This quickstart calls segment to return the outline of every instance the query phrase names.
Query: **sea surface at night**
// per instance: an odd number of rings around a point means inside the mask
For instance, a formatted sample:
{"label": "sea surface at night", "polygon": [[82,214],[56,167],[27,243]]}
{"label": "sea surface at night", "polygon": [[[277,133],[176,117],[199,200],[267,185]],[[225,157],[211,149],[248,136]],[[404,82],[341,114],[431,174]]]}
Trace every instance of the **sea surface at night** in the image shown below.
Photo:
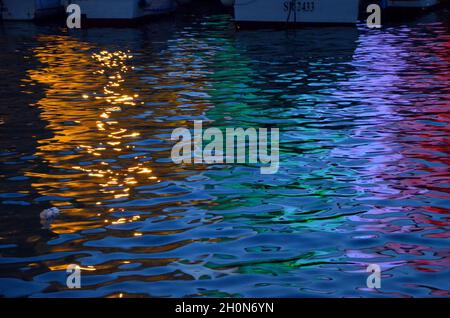
{"label": "sea surface at night", "polygon": [[[0,296],[15,297],[433,297],[450,296],[450,51],[449,12],[443,9],[386,25],[381,29],[369,29],[363,24],[353,27],[309,27],[292,30],[235,30],[231,15],[221,13],[181,14],[132,28],[90,28],[70,32],[58,26],[3,22],[0,31]],[[177,165],[171,161],[172,129],[183,127],[192,128],[194,120],[202,120],[207,127],[276,127],[280,129],[280,168],[276,175],[262,175],[257,164]],[[382,270],[382,288],[377,290],[366,287],[368,264],[378,264]],[[82,289],[67,289],[66,282],[68,264],[80,264]],[[41,224],[40,211],[55,206],[62,212],[51,224]]]}

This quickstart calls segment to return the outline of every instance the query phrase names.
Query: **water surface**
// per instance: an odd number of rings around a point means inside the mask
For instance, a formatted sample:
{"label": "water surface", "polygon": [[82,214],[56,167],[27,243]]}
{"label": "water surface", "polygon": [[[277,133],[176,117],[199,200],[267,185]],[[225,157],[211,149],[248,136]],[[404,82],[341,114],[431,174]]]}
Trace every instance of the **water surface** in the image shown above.
{"label": "water surface", "polygon": [[[136,28],[95,28],[69,33],[58,27],[6,22],[0,29],[0,295],[11,297],[125,297],[129,296],[196,297],[425,297],[450,295],[450,160],[450,73],[448,11],[420,16],[409,22],[391,24],[380,30],[368,30],[364,26],[289,30],[234,31],[230,16],[222,14],[179,16]],[[194,119],[215,127],[278,127],[280,131],[281,164],[277,175],[260,175],[258,165],[175,165],[170,158],[172,129],[192,126]],[[73,263],[82,266],[82,289],[70,291],[66,286],[66,266]],[[383,271],[381,290],[366,288],[367,264],[379,264]],[[55,205],[62,213],[51,225],[41,225],[38,213]]]}

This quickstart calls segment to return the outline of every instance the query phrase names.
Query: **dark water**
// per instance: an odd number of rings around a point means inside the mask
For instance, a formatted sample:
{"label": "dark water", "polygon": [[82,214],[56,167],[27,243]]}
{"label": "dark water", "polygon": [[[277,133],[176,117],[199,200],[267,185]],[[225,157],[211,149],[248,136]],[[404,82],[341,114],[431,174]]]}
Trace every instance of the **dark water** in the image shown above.
{"label": "dark water", "polygon": [[[4,296],[58,297],[101,296],[212,296],[367,297],[450,296],[450,53],[450,36],[447,10],[371,31],[364,27],[308,28],[295,31],[234,31],[229,15],[183,16],[132,29],[93,28],[70,34],[59,28],[17,23],[4,24],[0,29],[0,256],[0,294]],[[251,165],[212,165],[182,166],[172,163],[170,134],[175,127],[191,127],[195,118],[217,127],[280,127],[281,164],[277,175],[260,175],[259,168]],[[374,262],[383,269],[382,288],[377,291],[366,288],[366,267]],[[69,290],[66,286],[66,266],[73,263],[82,266],[82,290]],[[62,213],[47,229],[40,224],[39,212],[55,205]]]}

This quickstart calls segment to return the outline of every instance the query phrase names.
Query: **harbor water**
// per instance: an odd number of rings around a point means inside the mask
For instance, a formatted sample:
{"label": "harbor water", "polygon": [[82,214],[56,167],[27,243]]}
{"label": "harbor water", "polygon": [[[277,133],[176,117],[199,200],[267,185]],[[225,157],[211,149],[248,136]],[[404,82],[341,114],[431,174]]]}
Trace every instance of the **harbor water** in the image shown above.
{"label": "harbor water", "polygon": [[[293,30],[235,30],[230,14],[213,12],[205,14],[180,13],[138,26],[127,28],[90,28],[72,31],[57,26],[5,21],[0,27],[0,295],[10,297],[435,297],[450,296],[450,39],[448,10],[431,12],[372,30],[363,25],[339,27],[306,27]],[[261,175],[258,166],[250,164],[180,165],[171,161],[172,131],[180,127],[192,128],[193,120],[203,120],[205,127],[274,127],[280,129],[280,166],[277,174]],[[366,286],[368,264],[378,264],[382,271],[382,289],[371,289]],[[66,288],[66,268],[70,263],[81,266],[81,289]],[[57,207],[61,214],[50,224],[42,224],[38,213],[49,207]]]}

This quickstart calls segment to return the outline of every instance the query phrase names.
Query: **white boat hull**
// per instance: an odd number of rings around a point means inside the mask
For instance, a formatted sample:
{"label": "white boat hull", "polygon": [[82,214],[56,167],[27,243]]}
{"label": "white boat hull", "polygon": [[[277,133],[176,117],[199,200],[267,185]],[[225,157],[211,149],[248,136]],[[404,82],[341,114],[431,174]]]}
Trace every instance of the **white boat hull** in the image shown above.
{"label": "white boat hull", "polygon": [[428,8],[436,5],[439,4],[439,0],[389,0],[388,3],[388,7],[395,8]]}
{"label": "white boat hull", "polygon": [[3,4],[1,15],[4,20],[30,20],[43,19],[57,14],[61,12],[62,7],[61,6],[60,0],[2,0]]}
{"label": "white boat hull", "polygon": [[149,0],[145,1],[139,0],[77,0],[71,2],[78,4],[81,10],[81,14],[89,20],[132,20],[142,18],[148,16],[152,16],[170,13],[175,10],[176,6],[175,0]]}
{"label": "white boat hull", "polygon": [[359,7],[359,0],[299,0],[295,1],[285,0],[236,0],[234,7],[236,22],[281,23],[311,23],[352,24],[356,23],[358,19]]}

